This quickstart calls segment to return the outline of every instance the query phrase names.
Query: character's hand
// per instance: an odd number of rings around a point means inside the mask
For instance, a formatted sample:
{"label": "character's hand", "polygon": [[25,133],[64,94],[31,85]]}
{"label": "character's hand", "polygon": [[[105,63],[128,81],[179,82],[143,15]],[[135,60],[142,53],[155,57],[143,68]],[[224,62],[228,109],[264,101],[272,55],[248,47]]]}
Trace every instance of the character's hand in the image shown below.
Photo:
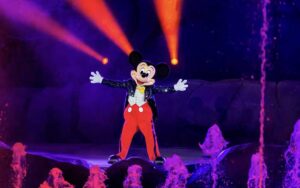
{"label": "character's hand", "polygon": [[89,77],[90,81],[90,82],[94,84],[95,83],[102,83],[103,78],[98,71],[94,72],[91,72],[91,76]]}
{"label": "character's hand", "polygon": [[180,79],[178,81],[174,86],[175,91],[185,91],[188,86],[187,81],[188,80],[184,80]]}

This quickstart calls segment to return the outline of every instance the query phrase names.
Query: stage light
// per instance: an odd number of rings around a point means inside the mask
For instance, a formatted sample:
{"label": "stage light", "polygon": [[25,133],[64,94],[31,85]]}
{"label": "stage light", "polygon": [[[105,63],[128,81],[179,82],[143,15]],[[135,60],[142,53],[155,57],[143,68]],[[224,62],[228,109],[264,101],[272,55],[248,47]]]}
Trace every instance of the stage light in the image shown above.
{"label": "stage light", "polygon": [[171,59],[171,64],[176,65],[178,64],[178,59],[174,58]]}
{"label": "stage light", "polygon": [[133,49],[126,36],[117,22],[108,6],[106,4],[104,0],[69,0],[70,3],[93,24],[115,44],[123,51],[127,54],[134,50]]}
{"label": "stage light", "polygon": [[160,23],[161,26],[165,36],[171,60],[171,64],[176,65],[178,64],[178,49],[179,31],[179,27],[181,14],[182,0],[156,0],[154,1],[156,9],[156,10]]}
{"label": "stage light", "polygon": [[92,57],[101,62],[102,62],[103,58],[102,56],[86,44],[84,43],[74,35],[58,23],[51,18],[38,7],[30,2],[21,0],[2,0],[0,3],[0,13],[9,19],[26,25],[34,28],[45,33],[70,46]]}
{"label": "stage light", "polygon": [[102,61],[103,64],[107,64],[108,62],[108,58],[103,58]]}

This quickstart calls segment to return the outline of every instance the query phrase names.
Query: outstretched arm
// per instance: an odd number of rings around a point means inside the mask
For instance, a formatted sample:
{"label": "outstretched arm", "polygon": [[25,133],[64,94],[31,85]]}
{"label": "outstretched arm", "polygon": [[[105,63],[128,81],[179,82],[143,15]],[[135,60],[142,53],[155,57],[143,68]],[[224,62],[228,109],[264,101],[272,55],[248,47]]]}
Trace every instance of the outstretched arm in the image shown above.
{"label": "outstretched arm", "polygon": [[157,86],[153,88],[154,93],[169,93],[177,91],[185,91],[188,86],[187,81],[188,80],[185,80],[179,79],[177,83],[172,86],[167,87],[165,86]]}
{"label": "outstretched arm", "polygon": [[99,83],[105,85],[116,88],[126,88],[128,83],[128,81],[115,81],[106,79],[102,77],[98,71],[94,72],[91,72],[91,76],[88,78],[90,78],[90,82],[93,84]]}

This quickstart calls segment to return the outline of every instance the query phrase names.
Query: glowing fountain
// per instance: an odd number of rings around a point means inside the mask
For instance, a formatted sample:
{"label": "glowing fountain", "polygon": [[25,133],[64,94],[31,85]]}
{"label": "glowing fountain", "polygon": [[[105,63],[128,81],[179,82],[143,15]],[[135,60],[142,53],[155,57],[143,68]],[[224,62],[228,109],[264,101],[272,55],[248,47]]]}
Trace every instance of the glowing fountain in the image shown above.
{"label": "glowing fountain", "polygon": [[247,181],[248,188],[258,188],[260,183],[258,182],[262,181],[262,188],[265,188],[265,184],[267,176],[267,168],[264,162],[263,167],[262,179],[261,179],[260,179],[261,175],[260,162],[260,154],[258,153],[256,153],[252,155],[251,160],[251,165],[248,176],[248,183]]}
{"label": "glowing fountain", "polygon": [[90,173],[87,181],[84,185],[83,188],[106,188],[105,181],[108,179],[105,173],[106,172],[101,171],[100,167],[95,165],[90,168]]}
{"label": "glowing fountain", "polygon": [[14,188],[21,188],[23,183],[24,178],[25,178],[27,173],[26,162],[26,150],[25,152],[26,147],[21,143],[15,143],[12,148],[13,153],[12,158],[11,166],[13,174],[12,183]]}
{"label": "glowing fountain", "polygon": [[126,188],[141,188],[143,187],[141,182],[142,172],[142,167],[138,165],[133,165],[129,167],[128,166],[127,175],[127,176],[124,182],[123,183],[123,187]]}
{"label": "glowing fountain", "polygon": [[266,50],[268,37],[267,32],[268,34],[269,25],[267,15],[267,7],[270,3],[270,0],[263,0],[262,3],[262,25],[260,30],[261,40],[260,48],[261,68],[261,79],[260,77],[261,91],[260,112],[260,116],[259,120],[260,124],[259,149],[259,172],[258,187],[261,188],[265,187],[265,179],[264,179],[267,175],[264,169],[265,168],[264,157],[264,134],[265,112],[265,100],[266,78],[266,70],[267,54]]}
{"label": "glowing fountain", "polygon": [[161,187],[164,188],[185,188],[186,186],[188,177],[190,176],[186,167],[180,157],[176,155],[173,155],[173,156],[167,159],[164,165],[165,170],[169,171],[168,172],[168,175],[165,184]]}
{"label": "glowing fountain", "polygon": [[211,157],[210,162],[210,164],[212,168],[211,172],[211,176],[213,181],[213,183],[212,187],[215,188],[217,185],[218,177],[217,168],[218,170],[218,165],[217,156],[225,149],[228,144],[228,143],[224,138],[220,129],[217,124],[214,124],[213,126],[209,128],[204,142],[201,145],[199,142],[199,146],[204,154]]}
{"label": "glowing fountain", "polygon": [[297,185],[300,185],[300,120],[298,120],[294,126],[294,130],[291,136],[289,146],[284,155],[286,162],[286,174],[284,179],[283,186],[285,188],[294,188],[296,184]]}
{"label": "glowing fountain", "polygon": [[41,184],[39,188],[62,188],[60,187],[67,188],[74,188],[74,186],[72,185],[64,179],[62,171],[58,168],[52,168],[49,173],[47,180],[46,180]]}
{"label": "glowing fountain", "polygon": [[199,146],[202,150],[205,155],[209,155],[210,156],[215,157],[224,149],[225,149],[228,143],[224,138],[220,129],[218,125],[216,124],[213,125],[213,126],[209,128],[203,144],[200,144],[199,142]]}

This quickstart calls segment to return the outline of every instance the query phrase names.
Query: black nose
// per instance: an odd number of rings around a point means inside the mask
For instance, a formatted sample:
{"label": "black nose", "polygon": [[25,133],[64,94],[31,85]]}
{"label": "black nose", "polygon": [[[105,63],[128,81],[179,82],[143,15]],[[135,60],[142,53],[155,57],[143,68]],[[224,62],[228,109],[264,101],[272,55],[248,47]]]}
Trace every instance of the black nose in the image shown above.
{"label": "black nose", "polygon": [[148,73],[144,73],[142,70],[141,73],[140,73],[143,78],[149,77],[148,76],[149,74]]}

